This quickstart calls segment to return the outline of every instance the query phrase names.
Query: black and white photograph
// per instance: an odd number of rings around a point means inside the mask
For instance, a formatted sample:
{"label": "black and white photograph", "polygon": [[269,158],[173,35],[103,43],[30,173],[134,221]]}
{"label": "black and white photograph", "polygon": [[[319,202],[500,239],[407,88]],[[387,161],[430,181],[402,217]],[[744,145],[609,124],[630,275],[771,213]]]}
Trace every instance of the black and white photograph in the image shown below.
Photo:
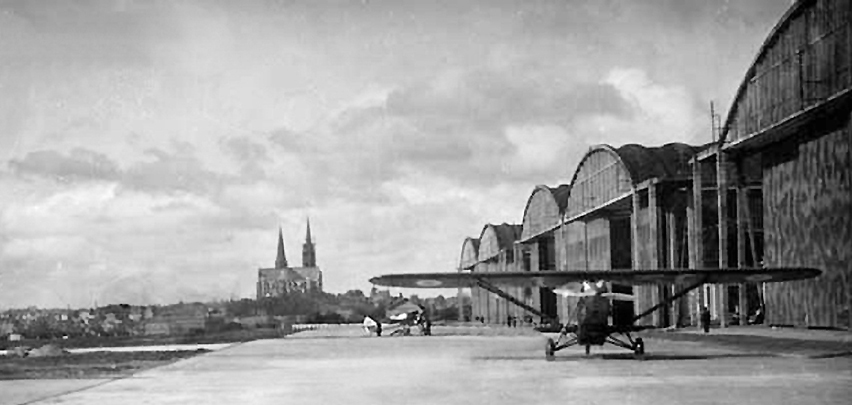
{"label": "black and white photograph", "polygon": [[511,405],[548,404],[848,404],[852,395],[852,0],[0,0],[0,405],[177,404],[478,404]]}

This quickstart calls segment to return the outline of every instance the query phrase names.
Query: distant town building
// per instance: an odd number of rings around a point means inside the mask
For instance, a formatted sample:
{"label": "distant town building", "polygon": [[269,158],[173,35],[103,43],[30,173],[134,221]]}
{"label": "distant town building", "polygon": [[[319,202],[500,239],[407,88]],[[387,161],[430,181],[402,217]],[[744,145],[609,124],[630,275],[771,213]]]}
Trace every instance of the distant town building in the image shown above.
{"label": "distant town building", "polygon": [[15,327],[13,323],[9,321],[2,321],[4,322],[0,322],[0,338],[5,337],[3,336],[8,336],[15,333]]}
{"label": "distant town building", "polygon": [[154,316],[149,321],[145,323],[144,330],[144,335],[155,335],[186,334],[205,329],[208,318],[208,307],[204,304],[187,304],[161,311]]}
{"label": "distant town building", "polygon": [[389,303],[393,301],[393,298],[388,290],[379,290],[375,287],[373,287],[370,292],[370,298],[369,296],[370,301],[374,304]]}
{"label": "distant town building", "polygon": [[291,292],[297,292],[322,291],[322,273],[316,262],[316,253],[311,234],[310,222],[307,221],[306,236],[302,251],[302,267],[290,267],[287,261],[281,228],[279,232],[277,254],[274,268],[262,268],[258,269],[257,293],[257,300],[269,297],[279,297]]}

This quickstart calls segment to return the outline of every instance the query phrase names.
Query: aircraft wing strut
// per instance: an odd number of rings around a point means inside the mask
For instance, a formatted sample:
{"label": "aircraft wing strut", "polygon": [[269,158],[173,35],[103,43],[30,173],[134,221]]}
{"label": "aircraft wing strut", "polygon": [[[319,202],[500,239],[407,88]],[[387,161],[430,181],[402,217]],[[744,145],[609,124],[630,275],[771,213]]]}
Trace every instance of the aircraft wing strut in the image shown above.
{"label": "aircraft wing strut", "polygon": [[669,305],[673,302],[689,293],[691,291],[699,287],[703,284],[705,284],[705,279],[700,279],[692,284],[680,290],[679,292],[649,308],[641,313],[635,316],[632,321],[634,323],[639,320],[652,313],[658,309]]}
{"label": "aircraft wing strut", "polygon": [[556,320],[533,307],[529,305],[498,288],[484,279],[477,279],[476,284],[480,287],[505,299],[510,302],[535,315],[544,319],[550,319],[556,322]]}

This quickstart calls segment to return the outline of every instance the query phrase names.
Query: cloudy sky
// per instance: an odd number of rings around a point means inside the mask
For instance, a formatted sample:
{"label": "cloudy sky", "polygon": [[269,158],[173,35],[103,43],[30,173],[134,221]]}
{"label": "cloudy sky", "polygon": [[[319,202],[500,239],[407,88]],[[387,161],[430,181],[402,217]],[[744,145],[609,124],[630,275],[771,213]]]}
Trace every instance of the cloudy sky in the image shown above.
{"label": "cloudy sky", "polygon": [[764,38],[790,5],[790,0],[528,1],[75,1],[0,1],[0,306],[87,306],[93,303],[160,303],[254,296],[257,268],[274,264],[278,227],[282,226],[290,264],[299,265],[306,219],[309,215],[328,292],[369,288],[368,277],[389,272],[453,271],[465,236],[477,237],[485,223],[520,223],[527,198],[535,185],[568,183],[582,154],[598,143],[658,145],[669,142],[709,142],[709,100],[725,109]]}

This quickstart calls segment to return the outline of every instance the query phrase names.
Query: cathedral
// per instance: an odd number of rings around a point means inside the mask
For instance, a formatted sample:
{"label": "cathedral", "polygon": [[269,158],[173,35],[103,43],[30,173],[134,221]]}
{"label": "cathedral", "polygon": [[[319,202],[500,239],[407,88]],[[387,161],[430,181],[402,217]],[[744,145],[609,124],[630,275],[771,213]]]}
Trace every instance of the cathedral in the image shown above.
{"label": "cathedral", "polygon": [[316,262],[316,256],[315,247],[312,241],[310,223],[308,219],[305,242],[302,251],[302,267],[289,267],[284,249],[283,236],[280,227],[275,268],[262,268],[258,269],[257,293],[257,299],[282,296],[288,293],[297,291],[301,292],[322,291],[322,273]]}

